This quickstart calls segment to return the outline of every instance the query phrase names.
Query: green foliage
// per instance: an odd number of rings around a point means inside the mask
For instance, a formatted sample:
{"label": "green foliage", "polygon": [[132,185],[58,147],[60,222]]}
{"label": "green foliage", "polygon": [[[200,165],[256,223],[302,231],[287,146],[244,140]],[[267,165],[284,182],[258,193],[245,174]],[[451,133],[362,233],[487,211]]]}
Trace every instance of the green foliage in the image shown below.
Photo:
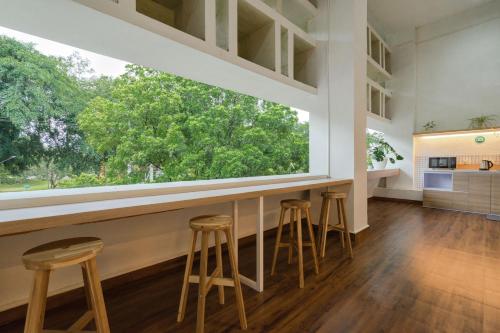
{"label": "green foliage", "polygon": [[88,106],[79,116],[79,124],[91,146],[100,154],[106,157],[106,175],[119,179],[126,177],[136,177],[144,179],[151,165],[161,173],[157,181],[171,181],[222,178],[308,172],[308,125],[298,123],[296,112],[287,107],[230,91],[184,79],[176,76],[130,64],[126,73],[115,81],[110,98],[97,97],[90,102]]}
{"label": "green foliage", "polygon": [[436,123],[435,121],[430,121],[426,123],[423,126],[424,131],[429,131],[435,128],[437,124]]}
{"label": "green foliage", "polygon": [[36,51],[32,45],[22,43],[7,37],[0,36],[0,139],[1,145],[0,156],[17,155],[15,159],[4,164],[13,173],[18,173],[41,162],[49,164],[63,164],[76,170],[89,167],[88,163],[95,163],[95,155],[86,156],[90,149],[85,144],[76,122],[76,116],[85,106],[88,99],[93,97],[83,89],[78,78],[73,72],[81,73],[86,64],[75,57],[68,59],[46,56]]}
{"label": "green foliage", "polygon": [[367,144],[367,153],[370,159],[378,162],[382,162],[386,157],[393,164],[398,160],[404,160],[403,156],[399,155],[392,146],[385,141],[383,134],[379,133],[371,133],[367,132],[366,138]]}
{"label": "green foliage", "polygon": [[82,173],[76,177],[69,179],[64,179],[59,182],[59,187],[63,188],[82,187],[97,186],[104,185],[105,183],[104,179],[98,177],[94,174]]}
{"label": "green foliage", "polygon": [[483,129],[493,127],[495,126],[496,115],[483,115],[469,119],[470,123],[469,127],[472,129]]}
{"label": "green foliage", "polygon": [[15,155],[17,157],[0,165],[3,171],[2,179],[23,179],[35,175],[51,188],[64,187],[96,186],[106,184],[124,184],[144,182],[153,169],[156,182],[296,173],[308,171],[308,124],[299,124],[296,112],[284,106],[135,65],[128,66],[126,73],[115,79],[103,76],[95,77],[89,63],[76,53],[66,58],[58,58],[41,54],[32,46],[0,35],[0,159]]}

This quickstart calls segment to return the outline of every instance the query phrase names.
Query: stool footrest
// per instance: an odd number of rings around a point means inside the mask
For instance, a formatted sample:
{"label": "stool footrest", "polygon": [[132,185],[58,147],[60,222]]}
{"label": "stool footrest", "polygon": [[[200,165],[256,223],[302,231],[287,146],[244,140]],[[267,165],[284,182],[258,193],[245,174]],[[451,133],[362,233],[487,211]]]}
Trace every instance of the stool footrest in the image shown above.
{"label": "stool footrest", "polygon": [[98,333],[95,331],[73,331],[55,330],[43,330],[42,333],[69,333],[67,332],[76,333]]}
{"label": "stool footrest", "polygon": [[93,319],[94,315],[93,311],[89,310],[84,313],[81,317],[74,322],[68,330],[70,332],[74,332],[83,330]]}
{"label": "stool footrest", "polygon": [[336,225],[328,225],[327,230],[329,231],[336,230],[334,231],[344,232],[344,226],[342,224],[338,224]]}
{"label": "stool footrest", "polygon": [[[234,287],[234,280],[230,278],[222,278],[214,277],[212,279],[213,281],[212,285]],[[189,283],[199,283],[199,276],[195,275],[191,275],[189,278]]]}
{"label": "stool footrest", "polygon": [[[280,243],[279,246],[281,248],[287,248],[291,245],[288,243]],[[303,241],[302,246],[311,246],[313,245],[312,242],[304,242]],[[294,248],[297,249],[298,249],[298,245],[296,244],[294,244]]]}

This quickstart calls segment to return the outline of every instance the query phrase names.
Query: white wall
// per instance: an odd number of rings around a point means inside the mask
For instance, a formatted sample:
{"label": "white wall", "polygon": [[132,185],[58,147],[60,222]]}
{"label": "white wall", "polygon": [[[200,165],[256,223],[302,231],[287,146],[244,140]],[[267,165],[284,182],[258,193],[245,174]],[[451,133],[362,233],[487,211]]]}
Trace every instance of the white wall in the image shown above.
{"label": "white wall", "polygon": [[[448,31],[442,29],[444,24],[454,27],[447,19],[442,23],[427,27],[418,34],[417,47],[417,106],[416,129],[421,130],[423,125],[430,120],[434,120],[440,130],[463,129],[468,127],[470,118],[485,115],[496,114],[500,123],[500,63],[499,59],[500,51],[500,6],[496,6],[497,18],[486,17],[483,22],[471,22],[471,17],[462,15],[456,17],[457,24],[463,24],[463,29]],[[432,35],[431,31],[437,32]]]}
{"label": "white wall", "polygon": [[[310,151],[311,173],[329,174],[330,151],[343,146],[344,142],[330,142],[329,113],[330,75],[337,76],[328,71],[330,46],[328,27],[328,16],[332,13],[322,11],[319,20],[310,26],[319,43],[317,69],[319,77],[317,96],[307,92],[267,78],[127,23],[102,14],[69,0],[0,0],[0,25],[13,29],[120,59],[162,70],[209,84],[215,85],[299,108],[311,112],[310,120],[311,140]],[[94,224],[65,227],[0,238],[0,311],[26,302],[31,282],[31,273],[24,269],[20,261],[22,253],[29,248],[48,241],[72,236],[96,236],[104,239],[105,251],[97,260],[102,278],[108,278],[173,258],[185,253],[187,248],[189,232],[187,221],[190,217],[206,213],[231,213],[231,204],[225,204],[111,221]],[[51,295],[81,285],[78,269],[68,268],[54,273],[49,289]],[[356,142],[343,157],[350,159],[349,167],[359,166],[361,162],[358,157],[363,148],[354,136],[359,122],[359,108],[344,109],[352,131],[348,140]],[[246,201],[240,205],[240,237],[255,233],[256,202]],[[287,196],[265,198],[265,229],[276,226],[279,200],[288,197],[302,197],[307,193],[297,193]],[[366,197],[366,173],[343,170],[357,181],[356,191],[363,201]],[[366,202],[356,206],[356,217],[353,212],[352,200],[349,205],[348,218],[353,216],[366,226]],[[357,43],[348,43],[352,54],[359,58],[359,46],[366,44],[357,38]],[[366,5],[366,0],[356,0],[356,10],[350,12],[351,18]],[[316,210],[320,205],[320,195],[315,191],[310,195]],[[331,8],[325,0],[320,2],[320,9]],[[349,187],[342,187],[340,191],[350,191],[352,199],[354,194]],[[317,211],[313,211],[313,220],[320,216]],[[353,98],[363,91],[352,91]],[[357,221],[350,220],[352,231]],[[334,176],[341,176],[340,170],[336,169]],[[362,21],[358,21],[357,28],[361,28]],[[336,63],[341,68],[342,62]]]}
{"label": "white wall", "polygon": [[417,199],[421,197],[415,190],[413,178],[414,171],[413,132],[422,130],[422,125],[433,119],[438,125],[436,130],[463,129],[468,127],[469,123],[468,119],[483,114],[496,114],[500,124],[500,1],[494,1],[488,4],[422,27],[385,35],[393,50],[392,58],[393,78],[387,85],[394,92],[390,104],[392,121],[389,125],[369,118],[367,127],[385,132],[389,142],[405,157],[404,161],[398,162],[396,166],[401,168],[401,177],[388,179],[388,189],[377,189],[374,195]]}

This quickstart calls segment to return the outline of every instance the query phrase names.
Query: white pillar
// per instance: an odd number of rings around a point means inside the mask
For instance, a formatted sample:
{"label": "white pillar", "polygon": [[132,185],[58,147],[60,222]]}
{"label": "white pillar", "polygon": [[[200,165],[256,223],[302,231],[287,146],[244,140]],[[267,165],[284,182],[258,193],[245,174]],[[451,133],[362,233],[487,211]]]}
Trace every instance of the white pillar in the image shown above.
{"label": "white pillar", "polygon": [[330,50],[329,65],[330,85],[329,89],[330,133],[331,140],[330,163],[330,174],[337,178],[354,178],[354,183],[349,198],[348,211],[349,227],[350,231],[356,233],[368,227],[367,216],[367,174],[365,138],[366,124],[366,52],[367,0],[330,0],[329,17]]}

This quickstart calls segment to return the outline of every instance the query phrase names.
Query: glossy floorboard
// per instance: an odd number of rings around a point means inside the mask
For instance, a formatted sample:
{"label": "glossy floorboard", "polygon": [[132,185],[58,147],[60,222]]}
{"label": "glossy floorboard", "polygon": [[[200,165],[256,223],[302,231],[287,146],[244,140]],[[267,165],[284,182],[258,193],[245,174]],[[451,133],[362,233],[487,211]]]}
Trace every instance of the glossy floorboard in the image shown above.
{"label": "glossy floorboard", "polygon": [[[277,276],[269,277],[273,238],[265,240],[266,266],[266,291],[260,294],[244,287],[244,296],[250,332],[500,332],[500,223],[486,220],[483,216],[423,208],[416,204],[372,200],[369,204],[370,231],[362,243],[354,247],[354,260],[350,260],[340,249],[338,237],[329,236],[326,258],[320,262],[320,275],[314,276],[311,257],[305,250],[305,289],[299,290],[296,265],[287,265],[285,249],[280,255]],[[167,270],[112,289],[105,292],[111,328],[113,332],[194,332],[196,317],[196,287],[191,288],[185,322],[176,324],[176,316],[184,265],[176,265]],[[239,326],[232,288],[226,288],[226,305],[222,306],[217,303],[217,293],[215,287],[207,299],[206,332],[238,332]],[[48,328],[64,328],[77,318],[84,305],[83,300],[48,312],[46,322]],[[250,273],[254,266],[254,247],[240,247],[240,271]],[[22,332],[22,321],[0,328],[1,333]]]}

